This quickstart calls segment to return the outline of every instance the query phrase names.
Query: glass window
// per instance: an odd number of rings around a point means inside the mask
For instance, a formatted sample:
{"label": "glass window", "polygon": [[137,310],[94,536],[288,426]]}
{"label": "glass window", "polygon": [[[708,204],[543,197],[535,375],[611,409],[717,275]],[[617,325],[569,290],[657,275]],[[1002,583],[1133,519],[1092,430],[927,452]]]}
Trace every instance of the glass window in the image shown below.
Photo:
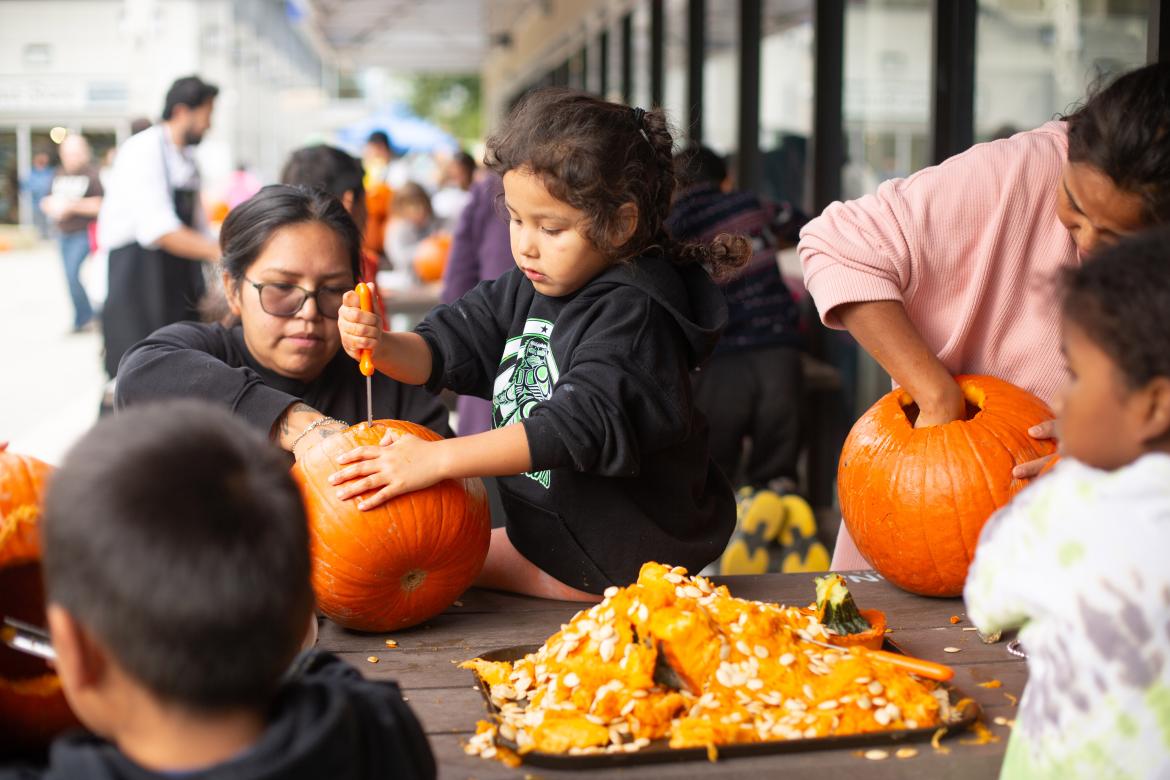
{"label": "glass window", "polygon": [[929,164],[931,69],[931,17],[929,0],[851,0],[846,7],[843,102],[846,161],[842,172],[842,194],[847,200],[871,192],[885,179],[907,175]]}
{"label": "glass window", "polygon": [[651,16],[648,2],[638,2],[632,13],[632,78],[631,105],[649,108],[651,96],[650,81],[651,74],[650,57]]}
{"label": "glass window", "polygon": [[5,223],[11,224],[19,222],[19,182],[17,158],[17,137],[15,131],[0,128],[0,224]]}
{"label": "glass window", "polygon": [[688,10],[689,0],[666,0],[664,7],[664,73],[663,104],[675,133],[676,144],[680,146],[685,142],[689,134],[687,130],[689,115],[687,100],[688,34]]}
{"label": "glass window", "polygon": [[[704,94],[702,139],[705,145],[724,155],[730,155],[736,152],[739,108],[739,65],[738,61],[740,28],[738,0],[706,0],[705,46],[703,72]],[[734,170],[733,161],[729,160],[729,169]]]}
{"label": "glass window", "polygon": [[1145,63],[1150,0],[1064,0],[1058,3],[1033,0],[979,0],[976,70],[975,136],[978,141],[1001,137],[1037,126],[1077,106],[1096,82]]}
{"label": "glass window", "polygon": [[765,198],[793,203],[808,213],[812,211],[807,192],[812,167],[808,163],[809,141],[812,132],[814,51],[813,46],[812,0],[765,0],[762,7],[760,126],[759,142],[761,153],[760,191]]}

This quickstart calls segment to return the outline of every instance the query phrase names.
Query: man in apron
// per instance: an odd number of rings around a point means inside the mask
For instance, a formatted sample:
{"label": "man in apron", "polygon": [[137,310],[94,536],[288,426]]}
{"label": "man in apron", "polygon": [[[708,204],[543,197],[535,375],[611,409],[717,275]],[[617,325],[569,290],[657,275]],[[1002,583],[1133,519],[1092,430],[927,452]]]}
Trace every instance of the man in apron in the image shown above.
{"label": "man in apron", "polygon": [[192,75],[176,80],[167,93],[161,122],[131,137],[118,149],[99,217],[99,244],[109,249],[109,288],[102,315],[106,372],[113,378],[123,353],[161,327],[177,321],[199,319],[198,304],[205,291],[204,267],[219,260],[219,248],[207,231],[207,223],[199,202],[200,179],[193,152],[210,126],[217,88]]}

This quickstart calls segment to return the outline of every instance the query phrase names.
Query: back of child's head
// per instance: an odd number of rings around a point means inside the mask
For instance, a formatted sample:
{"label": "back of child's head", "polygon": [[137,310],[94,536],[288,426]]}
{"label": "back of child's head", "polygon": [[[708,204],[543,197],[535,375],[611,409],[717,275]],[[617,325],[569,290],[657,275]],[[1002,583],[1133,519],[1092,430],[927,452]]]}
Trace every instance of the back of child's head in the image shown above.
{"label": "back of child's head", "polygon": [[101,643],[124,670],[159,699],[197,712],[266,706],[304,638],[313,608],[306,520],[299,492],[289,473],[285,457],[261,435],[223,409],[198,401],[176,401],[132,408],[102,420],[72,448],[49,487],[42,530],[47,600],[65,609]]}
{"label": "back of child's head", "polygon": [[363,171],[360,161],[340,149],[324,144],[318,144],[297,149],[288,158],[281,172],[280,183],[290,185],[321,189],[342,201],[347,193],[351,193],[353,205],[351,209],[360,228],[364,228],[364,196]]}
{"label": "back of child's head", "polygon": [[420,210],[429,217],[433,215],[431,200],[425,189],[415,182],[408,182],[395,190],[392,205],[392,211],[396,214],[402,214],[411,209]]}
{"label": "back of child's head", "polygon": [[[746,262],[751,247],[743,237],[720,236],[712,245],[675,245],[663,226],[669,213],[676,184],[673,157],[673,139],[665,113],[659,109],[648,111],[606,101],[582,92],[561,88],[544,88],[529,93],[517,104],[500,130],[486,141],[485,165],[500,175],[518,169],[538,176],[551,195],[585,214],[581,231],[610,262],[626,261],[651,251],[664,251],[679,262],[704,261],[716,274]],[[637,224],[629,238],[621,208],[627,202],[637,207]]]}
{"label": "back of child's head", "polygon": [[1078,327],[1115,362],[1128,387],[1133,389],[1142,387],[1157,377],[1170,377],[1170,347],[1165,318],[1170,310],[1170,228],[1160,227],[1128,236],[1097,252],[1081,266],[1066,272],[1063,305],[1063,317]]}

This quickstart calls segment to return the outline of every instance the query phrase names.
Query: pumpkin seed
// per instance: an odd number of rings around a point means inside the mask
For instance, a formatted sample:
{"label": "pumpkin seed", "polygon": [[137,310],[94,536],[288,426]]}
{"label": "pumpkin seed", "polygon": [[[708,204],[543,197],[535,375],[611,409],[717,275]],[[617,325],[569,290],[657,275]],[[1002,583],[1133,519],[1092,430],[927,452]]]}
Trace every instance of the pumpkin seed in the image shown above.
{"label": "pumpkin seed", "polygon": [[864,752],[864,757],[869,760],[883,760],[888,759],[889,755],[888,751],[880,749],[872,749]]}

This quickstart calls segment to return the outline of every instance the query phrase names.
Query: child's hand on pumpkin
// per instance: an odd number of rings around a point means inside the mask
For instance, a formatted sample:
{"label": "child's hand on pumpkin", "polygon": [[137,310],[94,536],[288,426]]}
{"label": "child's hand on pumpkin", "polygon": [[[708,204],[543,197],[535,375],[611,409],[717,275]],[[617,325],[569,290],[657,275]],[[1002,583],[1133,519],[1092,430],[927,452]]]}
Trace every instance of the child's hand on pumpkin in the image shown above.
{"label": "child's hand on pumpkin", "polygon": [[[1037,476],[1052,459],[1056,455],[1046,455],[1039,458],[1019,464],[1013,468],[1012,477],[1019,479],[1027,479]],[[1030,427],[1028,433],[1032,438],[1053,440],[1058,438],[1057,420],[1049,420]]]}
{"label": "child's hand on pumpkin", "polygon": [[363,511],[375,508],[395,496],[429,487],[443,479],[442,441],[426,441],[410,434],[387,431],[379,445],[354,448],[337,459],[340,464],[351,464],[331,475],[329,483],[340,486],[336,492],[338,499],[346,500],[371,491],[378,491],[359,502],[358,507]]}
{"label": "child's hand on pumpkin", "polygon": [[355,360],[360,360],[360,351],[369,350],[373,353],[378,347],[383,334],[377,313],[361,311],[357,293],[351,290],[344,294],[338,316],[338,325],[341,337],[341,344],[346,353]]}

